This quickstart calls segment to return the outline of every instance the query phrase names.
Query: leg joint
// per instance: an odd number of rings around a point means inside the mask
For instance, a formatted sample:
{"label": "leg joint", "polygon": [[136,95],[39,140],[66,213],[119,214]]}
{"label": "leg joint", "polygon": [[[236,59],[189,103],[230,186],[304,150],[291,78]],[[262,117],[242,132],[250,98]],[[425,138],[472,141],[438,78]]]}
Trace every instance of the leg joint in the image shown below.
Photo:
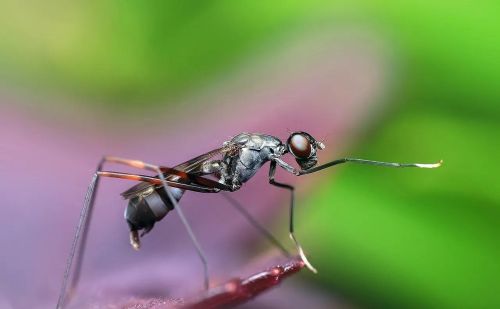
{"label": "leg joint", "polygon": [[275,186],[282,188],[287,189],[293,192],[294,191],[294,187],[290,185],[277,182],[273,179],[269,179],[269,183]]}

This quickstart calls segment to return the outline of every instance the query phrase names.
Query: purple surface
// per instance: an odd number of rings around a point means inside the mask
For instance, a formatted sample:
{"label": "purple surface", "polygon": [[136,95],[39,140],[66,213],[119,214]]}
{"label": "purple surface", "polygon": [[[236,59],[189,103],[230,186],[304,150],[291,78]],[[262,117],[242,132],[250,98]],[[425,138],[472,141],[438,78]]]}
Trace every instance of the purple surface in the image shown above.
{"label": "purple surface", "polygon": [[[0,98],[0,185],[2,196],[0,271],[0,306],[6,308],[53,307],[56,301],[67,255],[86,189],[99,158],[106,153],[170,166],[219,146],[231,136],[244,131],[269,133],[285,139],[289,131],[306,130],[326,144],[327,149],[319,153],[320,163],[346,153],[339,152],[356,133],[373,108],[369,107],[384,87],[380,73],[383,69],[378,54],[368,46],[347,40],[339,45],[322,43],[318,53],[309,58],[310,51],[295,51],[269,67],[269,73],[262,73],[267,64],[254,71],[250,70],[234,82],[222,83],[203,94],[177,105],[188,107],[162,111],[131,124],[125,135],[120,129],[129,127],[115,118],[111,124],[90,111],[65,110],[64,105],[31,108],[23,102],[29,99],[13,99],[5,95]],[[177,216],[171,213],[145,237],[140,252],[133,252],[128,243],[128,229],[123,218],[125,203],[118,194],[134,182],[103,179],[90,232],[81,283],[74,304],[85,304],[131,297],[182,297],[196,292],[202,285],[201,265]],[[208,256],[213,283],[220,283],[239,275],[239,270],[250,258],[254,242],[262,239],[217,195],[190,193],[180,200]],[[265,166],[235,197],[264,222],[285,212],[288,194],[268,186]],[[279,170],[277,178],[299,184],[298,195],[308,190],[308,184],[324,177],[318,174],[297,180]],[[293,287],[276,289],[273,293],[295,293]],[[105,166],[109,170],[125,171],[121,166]],[[283,225],[280,236],[285,239],[286,229]]]}

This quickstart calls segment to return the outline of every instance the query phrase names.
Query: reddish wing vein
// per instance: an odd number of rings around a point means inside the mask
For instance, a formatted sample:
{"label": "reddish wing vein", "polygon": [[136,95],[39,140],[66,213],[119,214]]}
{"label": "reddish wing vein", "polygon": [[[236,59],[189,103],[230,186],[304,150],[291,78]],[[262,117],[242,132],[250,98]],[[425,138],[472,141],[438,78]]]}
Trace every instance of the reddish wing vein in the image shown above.
{"label": "reddish wing vein", "polygon": [[[181,175],[187,173],[196,173],[202,171],[202,166],[205,162],[214,157],[218,155],[223,155],[231,152],[236,151],[240,148],[234,144],[228,144],[223,147],[215,149],[211,151],[189,160],[173,167],[170,171],[174,170],[180,173],[176,175],[172,175],[172,173],[166,172],[164,175],[167,180],[178,180],[188,183],[190,182],[189,177],[186,178]],[[125,199],[129,199],[146,190],[155,185],[146,182],[142,182],[121,193],[121,194]]]}

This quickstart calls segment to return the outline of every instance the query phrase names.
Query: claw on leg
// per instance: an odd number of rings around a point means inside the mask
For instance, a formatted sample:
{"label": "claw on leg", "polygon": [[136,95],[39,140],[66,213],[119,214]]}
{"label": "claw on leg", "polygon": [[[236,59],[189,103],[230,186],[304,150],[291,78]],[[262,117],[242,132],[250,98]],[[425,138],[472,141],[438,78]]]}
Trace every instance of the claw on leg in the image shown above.
{"label": "claw on leg", "polygon": [[314,266],[309,262],[300,244],[296,239],[293,234],[294,233],[290,233],[290,237],[294,242],[301,258],[307,268],[312,272],[316,274],[318,273],[318,272]]}

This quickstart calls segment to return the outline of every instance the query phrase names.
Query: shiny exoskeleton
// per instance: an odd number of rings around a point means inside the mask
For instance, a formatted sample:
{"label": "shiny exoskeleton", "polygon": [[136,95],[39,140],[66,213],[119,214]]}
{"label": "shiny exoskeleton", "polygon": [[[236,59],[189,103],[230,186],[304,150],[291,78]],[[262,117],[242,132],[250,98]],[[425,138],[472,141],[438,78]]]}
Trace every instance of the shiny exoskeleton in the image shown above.
{"label": "shiny exoskeleton", "polygon": [[[269,160],[269,183],[276,187],[288,190],[291,195],[289,225],[289,235],[306,267],[315,272],[315,268],[310,264],[294,234],[294,187],[289,184],[281,183],[275,180],[275,175],[277,166],[296,176],[313,173],[340,164],[349,162],[389,167],[407,167],[434,168],[440,166],[441,162],[433,164],[410,163],[406,164],[375,161],[351,158],[342,158],[317,166],[317,149],[324,149],[324,145],[305,132],[292,132],[284,144],[279,138],[270,135],[254,133],[243,133],[235,136],[220,147],[171,168],[147,163],[142,161],[109,156],[104,157],[100,162],[89,186],[69,255],[58,301],[57,308],[63,307],[69,290],[74,291],[78,281],[85,244],[85,240],[99,181],[102,177],[106,177],[138,181],[139,183],[122,193],[123,198],[130,200],[124,214],[130,229],[130,243],[134,249],[139,249],[140,245],[139,231],[143,231],[141,236],[149,232],[157,222],[166,216],[169,211],[176,210],[187,231],[203,265],[205,287],[208,288],[209,282],[207,261],[202,249],[183,212],[179,202],[186,190],[205,193],[214,193],[221,192],[228,202],[246,218],[250,224],[254,227],[287,256],[291,256],[283,245],[268,231],[262,226],[235,200],[227,192],[237,191]],[[102,170],[104,163],[115,163],[154,172],[156,176],[151,176]],[[281,157],[288,153],[294,157],[299,167],[298,169],[285,162]],[[74,276],[70,275],[75,255],[76,257]]]}
{"label": "shiny exoskeleton", "polygon": [[[294,155],[298,164],[304,169],[312,167],[317,163],[316,149],[323,149],[324,145],[305,132],[294,132],[285,144],[276,136],[254,133],[241,133],[223,144],[223,148],[231,147],[237,151],[226,151],[221,159],[210,159],[203,162],[195,169],[189,172],[196,175],[213,175],[218,178],[220,183],[229,186],[231,191],[235,191],[241,188],[242,184],[250,180],[265,163],[272,160],[287,170],[293,172],[294,168],[278,158],[289,152]],[[138,248],[139,243],[135,231],[143,230],[141,236],[149,232],[157,221],[161,220],[170,211],[174,208],[161,186],[153,186],[143,183],[133,187],[122,194],[125,197],[130,199],[124,215],[130,228],[134,234],[132,244],[134,248]],[[176,188],[169,188],[177,202],[182,197],[184,190]],[[173,175],[170,179],[177,179]]]}

